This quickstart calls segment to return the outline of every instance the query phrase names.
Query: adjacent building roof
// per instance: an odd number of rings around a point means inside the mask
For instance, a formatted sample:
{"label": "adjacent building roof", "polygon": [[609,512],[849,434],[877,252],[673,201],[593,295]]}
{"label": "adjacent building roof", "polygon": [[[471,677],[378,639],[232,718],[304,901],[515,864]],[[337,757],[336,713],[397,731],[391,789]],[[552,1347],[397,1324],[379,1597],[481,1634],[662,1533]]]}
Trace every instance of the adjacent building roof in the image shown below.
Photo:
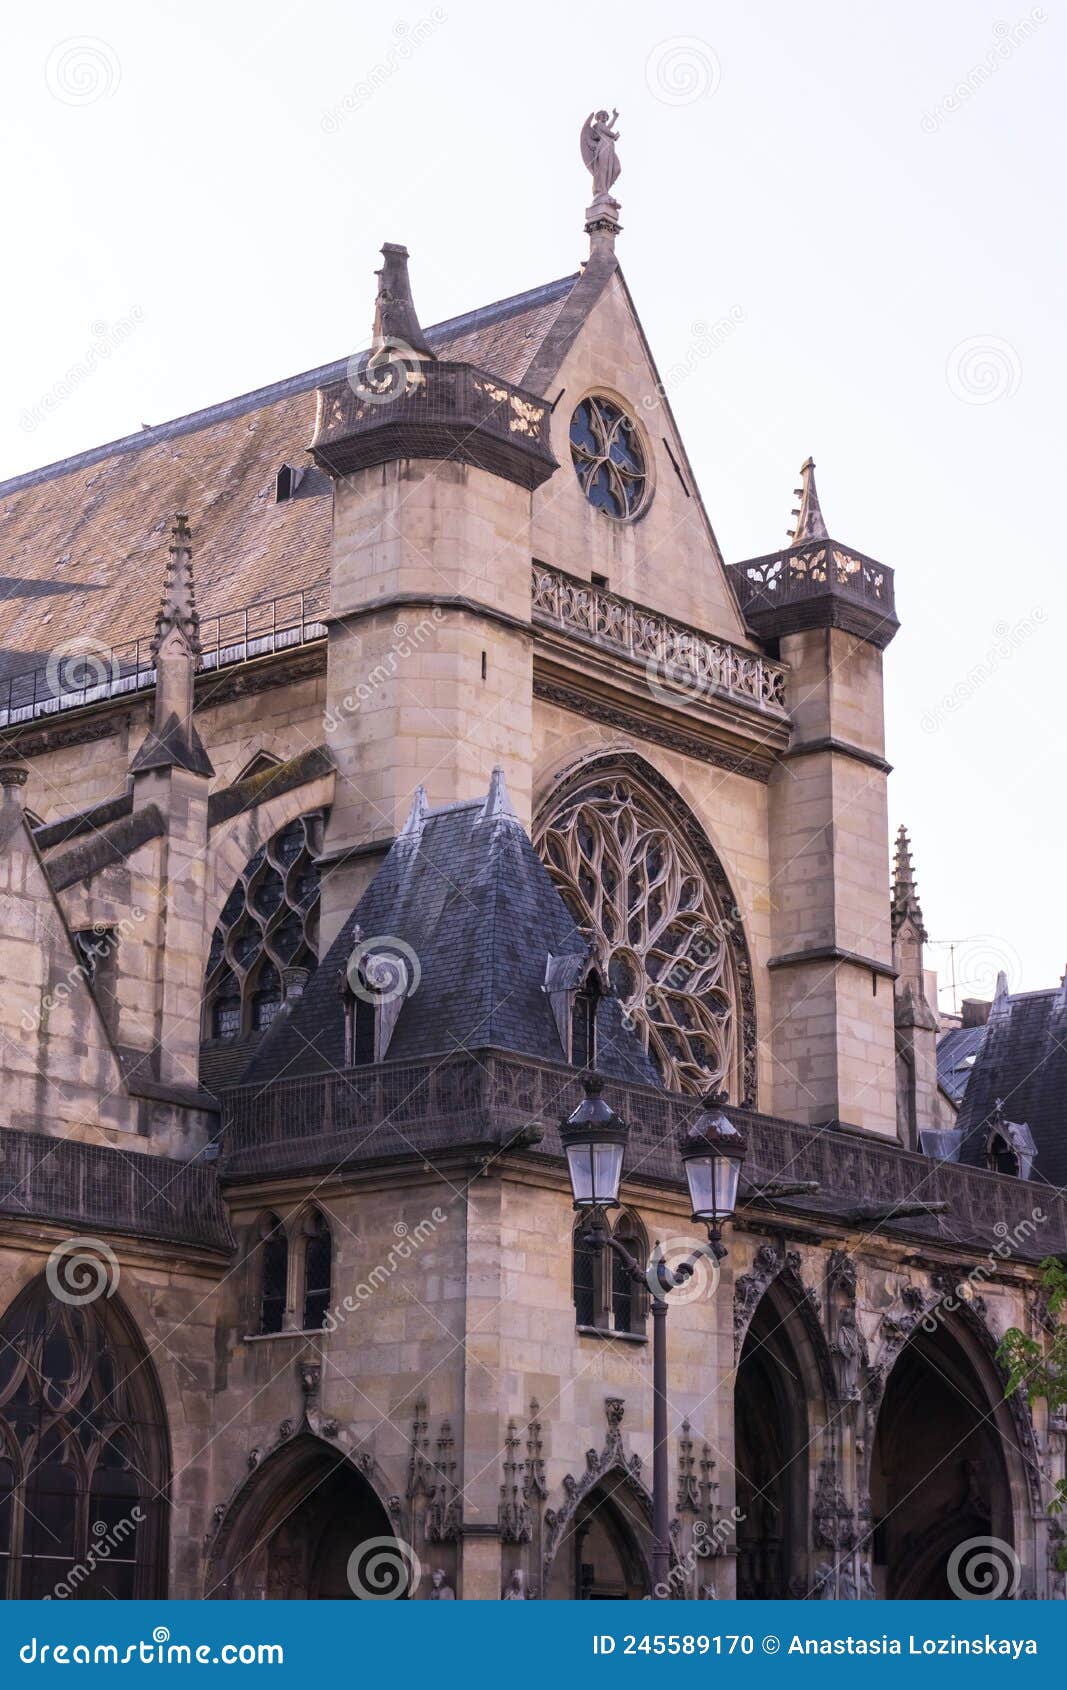
{"label": "adjacent building roof", "polygon": [[[275,502],[277,472],[287,463],[302,468],[313,431],[316,389],[346,375],[347,358],[0,483],[0,521],[3,591],[0,595],[0,678],[44,667],[57,649],[86,640],[108,649],[151,634],[159,602],[161,557],[174,509],[188,510],[196,544],[198,600],[202,619],[299,590],[320,588],[327,581],[331,515],[329,479],[310,469],[291,500]],[[434,326],[425,332],[439,355],[477,365],[521,385],[579,278],[573,275]]]}
{"label": "adjacent building roof", "polygon": [[975,1027],[959,1027],[950,1029],[939,1038],[937,1046],[937,1064],[939,1084],[953,1103],[959,1105],[969,1082],[976,1058],[984,1039],[986,1029],[983,1025]]}
{"label": "adjacent building roof", "polygon": [[[413,989],[403,998],[385,1056],[390,1063],[492,1047],[557,1062],[565,1060],[560,1035],[544,985],[549,955],[586,954],[587,938],[576,925],[509,803],[498,774],[487,797],[426,812],[418,799],[411,818],[296,1004],[277,1019],[242,1078],[242,1084],[345,1068],[345,978],[354,952],[392,958]],[[619,1002],[606,997],[599,1010],[597,1068],[607,1076],[658,1085],[660,1081],[636,1034],[624,1022]]]}
{"label": "adjacent building roof", "polygon": [[1067,1182],[1067,983],[1057,989],[1009,995],[1004,989],[997,993],[971,1073],[956,1124],[963,1130],[960,1161],[982,1164],[990,1125],[1000,1099],[1006,1120],[1029,1127],[1037,1151],[1033,1177],[1061,1185]]}

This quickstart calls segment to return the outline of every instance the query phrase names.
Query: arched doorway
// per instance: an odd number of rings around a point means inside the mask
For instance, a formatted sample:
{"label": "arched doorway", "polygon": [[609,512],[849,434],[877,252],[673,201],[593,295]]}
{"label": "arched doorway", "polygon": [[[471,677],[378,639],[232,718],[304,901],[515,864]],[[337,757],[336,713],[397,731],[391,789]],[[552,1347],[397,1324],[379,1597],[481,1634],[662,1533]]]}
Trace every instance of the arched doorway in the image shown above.
{"label": "arched doorway", "polygon": [[[307,1433],[293,1439],[264,1463],[241,1488],[222,1524],[213,1551],[207,1591],[209,1597],[254,1598],[306,1600],[358,1599],[359,1591],[349,1579],[349,1563],[354,1551],[367,1544],[397,1541],[387,1513],[371,1484],[339,1451]],[[390,1557],[403,1574],[404,1558],[399,1552]]]}
{"label": "arched doorway", "polygon": [[0,1322],[0,1596],[27,1599],[142,1599],[166,1595],[167,1505],[170,1457],[165,1411],[152,1363],[135,1325],[115,1293],[80,1302],[53,1293],[42,1275],[17,1297]]}
{"label": "arched doorway", "polygon": [[811,1425],[810,1404],[823,1402],[823,1384],[811,1340],[803,1326],[788,1287],[776,1281],[760,1299],[745,1335],[735,1383],[735,1431],[736,1503],[740,1516],[737,1528],[737,1597],[749,1599],[787,1598],[807,1572],[810,1445],[817,1426]]}
{"label": "arched doorway", "polygon": [[1011,1485],[1005,1458],[1005,1438],[1012,1439],[1011,1430],[998,1424],[1003,1392],[983,1376],[984,1366],[960,1337],[941,1322],[933,1333],[918,1329],[903,1348],[889,1376],[880,1408],[872,1455],[871,1480],[873,1571],[878,1592],[891,1599],[958,1599],[948,1577],[952,1551],[974,1538],[997,1538],[1010,1549],[1014,1541]]}
{"label": "arched doorway", "polygon": [[554,1554],[544,1594],[550,1600],[640,1600],[651,1593],[649,1524],[646,1512],[632,1491],[629,1476],[621,1470],[605,1474],[579,1501]]}

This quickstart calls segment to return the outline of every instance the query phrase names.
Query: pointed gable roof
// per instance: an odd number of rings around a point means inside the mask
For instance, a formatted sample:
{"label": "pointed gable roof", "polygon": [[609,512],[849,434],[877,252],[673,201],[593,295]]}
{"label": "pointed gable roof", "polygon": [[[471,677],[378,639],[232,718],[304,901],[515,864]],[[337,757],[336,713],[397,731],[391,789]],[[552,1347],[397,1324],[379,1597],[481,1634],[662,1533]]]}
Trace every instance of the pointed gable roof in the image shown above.
{"label": "pointed gable roof", "polygon": [[[274,489],[281,464],[306,464],[319,387],[346,377],[348,357],[0,482],[0,536],[10,588],[0,602],[0,677],[44,669],[50,653],[70,642],[90,640],[104,650],[150,635],[159,604],[155,552],[176,498],[183,500],[197,527],[197,586],[204,619],[298,591],[322,593],[328,578],[331,519],[330,482],[306,476],[298,496],[277,504]],[[529,384],[529,372],[580,278],[573,274],[427,328],[428,345],[440,358],[470,362],[515,384]],[[42,645],[41,598],[47,598],[47,643]]]}
{"label": "pointed gable roof", "polygon": [[1028,1126],[1036,1147],[1035,1177],[1059,1185],[1067,1184],[1067,976],[1058,989],[1011,994],[999,988],[962,1099],[957,1125],[963,1132],[960,1161],[982,1166],[989,1128],[1000,1110],[1010,1122]]}
{"label": "pointed gable roof", "polygon": [[[242,1079],[243,1084],[345,1067],[343,986],[353,950],[394,955],[414,986],[400,1008],[386,1057],[391,1062],[493,1047],[560,1063],[565,1058],[545,982],[549,954],[584,956],[588,947],[507,799],[502,777],[495,775],[487,797],[428,811],[423,795],[417,795],[410,819],[293,1009],[277,1019]],[[607,998],[600,1008],[598,1067],[608,1076],[656,1085],[660,1082],[635,1033],[624,1025],[620,1004]]]}

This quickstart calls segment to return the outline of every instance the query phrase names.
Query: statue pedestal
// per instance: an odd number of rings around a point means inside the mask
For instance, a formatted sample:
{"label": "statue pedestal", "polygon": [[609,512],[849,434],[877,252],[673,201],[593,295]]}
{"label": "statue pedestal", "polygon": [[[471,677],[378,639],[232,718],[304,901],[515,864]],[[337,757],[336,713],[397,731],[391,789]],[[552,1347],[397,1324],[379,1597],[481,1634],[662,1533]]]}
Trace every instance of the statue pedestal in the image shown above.
{"label": "statue pedestal", "polygon": [[599,247],[613,248],[615,237],[621,230],[618,214],[621,208],[618,201],[608,195],[598,195],[586,209],[584,229],[591,239],[591,248],[594,252]]}

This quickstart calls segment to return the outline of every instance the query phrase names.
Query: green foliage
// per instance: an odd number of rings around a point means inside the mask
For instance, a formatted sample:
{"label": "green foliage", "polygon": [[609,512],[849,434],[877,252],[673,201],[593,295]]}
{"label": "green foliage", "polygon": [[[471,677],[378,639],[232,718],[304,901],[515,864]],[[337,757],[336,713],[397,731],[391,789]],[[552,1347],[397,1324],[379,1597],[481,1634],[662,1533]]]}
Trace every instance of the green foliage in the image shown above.
{"label": "green foliage", "polygon": [[[1059,1317],[1067,1302],[1067,1270],[1057,1257],[1048,1257],[1041,1263],[1043,1288],[1049,1315],[1054,1325],[1045,1345],[1016,1328],[1009,1328],[998,1347],[998,1358],[1008,1373],[1007,1395],[1024,1388],[1031,1407],[1038,1399],[1045,1398],[1050,1414],[1067,1405],[1067,1324]],[[1060,1513],[1067,1505],[1067,1479],[1058,1481],[1049,1506],[1049,1513]],[[1067,1547],[1059,1551],[1056,1562],[1060,1570],[1067,1570]]]}

